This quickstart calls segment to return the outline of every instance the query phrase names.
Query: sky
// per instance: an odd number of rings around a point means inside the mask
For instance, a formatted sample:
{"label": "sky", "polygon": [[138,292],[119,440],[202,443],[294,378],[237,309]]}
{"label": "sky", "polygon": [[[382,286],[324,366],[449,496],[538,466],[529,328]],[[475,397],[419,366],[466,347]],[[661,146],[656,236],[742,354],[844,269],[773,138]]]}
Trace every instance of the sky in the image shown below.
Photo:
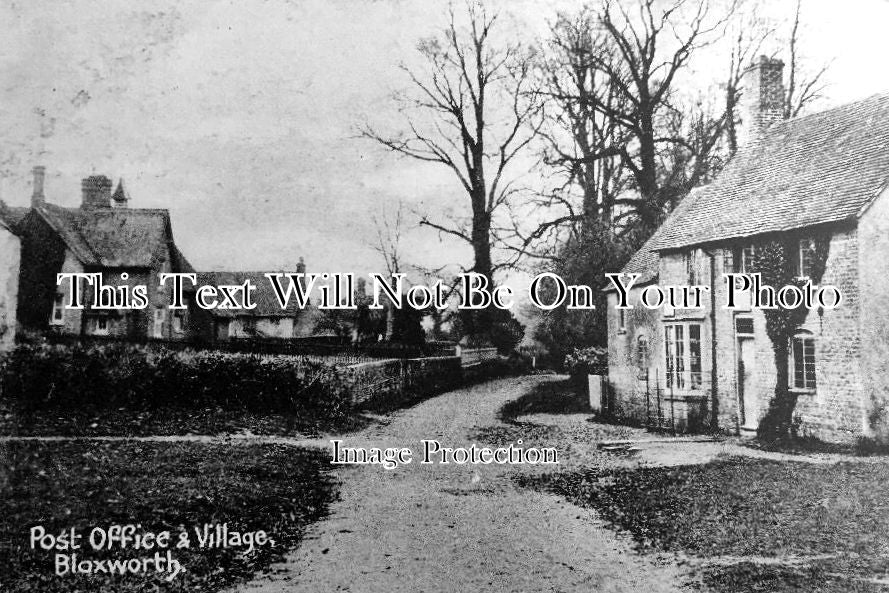
{"label": "sky", "polygon": [[[374,238],[373,216],[402,200],[414,210],[436,212],[466,203],[454,178],[436,166],[398,158],[357,134],[363,124],[396,131],[401,120],[392,95],[410,84],[398,64],[415,60],[417,40],[439,31],[446,22],[446,2],[437,0],[347,0],[129,1],[0,1],[0,198],[12,205],[28,204],[32,165],[41,164],[47,168],[46,195],[51,202],[74,207],[80,202],[80,179],[94,173],[125,180],[134,207],[169,208],[177,243],[196,268],[203,270],[292,270],[299,257],[304,257],[310,271],[383,271],[383,262],[370,245]],[[805,29],[801,51],[815,63],[832,60],[823,108],[889,90],[889,70],[883,61],[888,53],[889,0],[808,0],[804,2]],[[529,42],[544,34],[556,11],[578,5],[570,1],[503,0],[494,4],[507,16],[505,32]],[[444,259],[469,261],[469,254],[424,228],[408,233],[405,252],[412,263],[431,265]],[[794,0],[767,3],[776,18],[791,12]],[[706,79],[708,64],[700,63],[694,75]]]}

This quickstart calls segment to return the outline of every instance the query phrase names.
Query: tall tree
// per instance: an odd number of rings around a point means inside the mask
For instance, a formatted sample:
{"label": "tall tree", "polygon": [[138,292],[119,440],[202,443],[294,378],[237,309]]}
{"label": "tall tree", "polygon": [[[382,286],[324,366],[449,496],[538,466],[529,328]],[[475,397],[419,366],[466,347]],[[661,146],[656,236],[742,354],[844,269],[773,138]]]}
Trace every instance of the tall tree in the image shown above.
{"label": "tall tree", "polygon": [[633,210],[640,224],[646,231],[651,232],[659,225],[666,210],[673,206],[684,193],[682,189],[665,184],[659,157],[665,149],[669,151],[685,140],[662,127],[663,119],[668,114],[677,76],[687,66],[694,51],[712,42],[714,32],[724,26],[735,7],[734,1],[723,15],[714,16],[709,0],[677,0],[666,5],[656,0],[638,0],[638,10],[631,13],[624,3],[606,1],[599,13],[599,21],[608,50],[596,54],[593,60],[595,68],[607,76],[619,90],[628,108],[615,108],[602,101],[596,103],[595,108],[625,127],[632,136],[632,142],[621,147],[624,160],[632,178],[635,194],[616,201]]}
{"label": "tall tree", "polygon": [[472,270],[493,281],[493,273],[499,266],[491,258],[495,216],[517,191],[516,179],[509,167],[530,144],[539,128],[540,105],[536,93],[530,92],[532,55],[529,48],[497,38],[501,31],[499,15],[488,13],[480,2],[467,2],[463,16],[467,26],[462,26],[452,5],[449,11],[450,20],[442,35],[419,42],[417,48],[426,66],[421,72],[404,67],[413,88],[401,98],[407,132],[395,135],[383,134],[368,126],[362,134],[395,153],[415,159],[444,166],[454,174],[469,204],[469,215],[455,220],[441,221],[424,214],[420,224],[457,238],[471,245],[474,257]]}

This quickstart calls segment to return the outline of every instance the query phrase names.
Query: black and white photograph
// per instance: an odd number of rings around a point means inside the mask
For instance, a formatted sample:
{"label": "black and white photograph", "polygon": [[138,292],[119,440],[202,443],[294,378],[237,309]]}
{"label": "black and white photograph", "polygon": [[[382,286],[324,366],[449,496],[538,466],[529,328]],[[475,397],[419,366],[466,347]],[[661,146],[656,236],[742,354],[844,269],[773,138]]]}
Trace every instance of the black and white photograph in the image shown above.
{"label": "black and white photograph", "polygon": [[0,592],[79,593],[534,593],[889,593],[889,71],[888,0],[0,0]]}

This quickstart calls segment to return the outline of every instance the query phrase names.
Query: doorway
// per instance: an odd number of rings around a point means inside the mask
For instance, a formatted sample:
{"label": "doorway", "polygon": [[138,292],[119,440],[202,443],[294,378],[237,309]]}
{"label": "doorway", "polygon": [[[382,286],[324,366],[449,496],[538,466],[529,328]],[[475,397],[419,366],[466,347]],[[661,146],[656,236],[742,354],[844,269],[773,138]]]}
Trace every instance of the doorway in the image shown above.
{"label": "doorway", "polygon": [[740,414],[740,426],[743,431],[756,431],[759,425],[760,413],[755,383],[755,342],[753,338],[738,336],[738,359],[737,363],[739,410]]}

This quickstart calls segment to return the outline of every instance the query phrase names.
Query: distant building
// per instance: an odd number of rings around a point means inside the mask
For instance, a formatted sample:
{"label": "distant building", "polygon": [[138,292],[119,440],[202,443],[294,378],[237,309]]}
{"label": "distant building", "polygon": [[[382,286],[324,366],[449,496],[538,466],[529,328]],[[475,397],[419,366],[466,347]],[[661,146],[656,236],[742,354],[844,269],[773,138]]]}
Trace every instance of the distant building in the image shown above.
{"label": "distant building", "polygon": [[17,329],[17,308],[21,243],[17,224],[16,215],[0,201],[0,350],[7,350],[14,344],[14,340]]}
{"label": "distant building", "polygon": [[[191,272],[195,271],[175,244],[169,213],[166,209],[143,209],[130,207],[131,199],[121,179],[112,194],[112,181],[101,174],[83,178],[81,205],[75,208],[63,207],[47,202],[44,193],[44,167],[35,167],[33,191],[30,208],[12,208],[21,237],[19,294],[17,311],[20,328],[27,332],[51,332],[68,335],[84,335],[185,340],[195,333],[194,326],[200,322],[201,312],[195,309],[191,292],[188,296],[188,310],[170,310],[172,283],[163,289],[159,287],[159,274],[167,272]],[[70,296],[67,285],[57,285],[57,273],[102,272],[105,285],[143,284],[148,287],[149,307],[141,310],[95,310],[89,304],[93,295],[93,288],[86,286],[87,307],[79,310],[64,307]]]}
{"label": "distant building", "polygon": [[[247,281],[256,287],[253,294],[256,307],[250,310],[241,308],[235,309],[211,309],[212,323],[211,339],[223,341],[231,339],[281,339],[312,336],[318,309],[312,304],[301,311],[292,297],[286,309],[281,308],[271,285],[264,272],[203,272],[198,275],[198,284],[214,286],[230,285],[241,286]],[[300,259],[296,272],[305,272],[305,266]]]}

